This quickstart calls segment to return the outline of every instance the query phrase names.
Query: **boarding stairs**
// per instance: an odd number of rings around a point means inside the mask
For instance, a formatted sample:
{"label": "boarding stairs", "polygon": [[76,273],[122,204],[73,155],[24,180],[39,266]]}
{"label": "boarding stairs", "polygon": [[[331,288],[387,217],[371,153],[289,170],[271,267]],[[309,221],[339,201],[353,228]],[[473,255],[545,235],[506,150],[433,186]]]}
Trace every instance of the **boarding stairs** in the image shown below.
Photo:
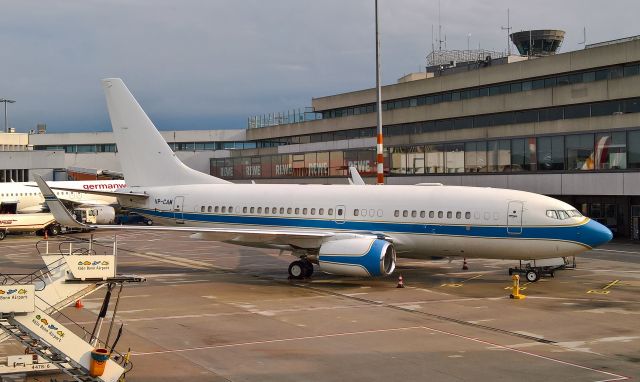
{"label": "boarding stairs", "polygon": [[[102,380],[88,375],[88,370],[80,364],[69,357],[67,355],[43,340],[40,336],[28,330],[20,323],[19,318],[9,316],[8,318],[0,318],[0,327],[14,339],[31,352],[41,357],[48,362],[53,364],[59,369],[79,382],[95,382]],[[24,317],[27,319],[33,319],[36,312]]]}
{"label": "boarding stairs", "polygon": [[[114,285],[129,282],[139,282],[145,280],[137,276],[116,276],[115,243],[113,254],[97,255],[93,249],[80,251],[70,249],[65,253],[49,253],[49,243],[46,250],[41,255],[47,266],[39,271],[26,275],[0,274],[0,335],[0,341],[8,337],[12,338],[24,346],[28,353],[39,356],[79,382],[118,382],[126,370],[126,365],[119,364],[127,359],[113,350],[115,344],[111,346],[111,356],[107,361],[103,374],[97,378],[89,375],[92,350],[97,347],[108,348],[108,344],[101,344],[95,333],[99,333],[99,325],[103,324],[100,318],[93,333],[89,333],[78,325],[72,330],[58,321],[63,317],[65,322],[73,322],[70,318],[65,316],[61,309],[77,299],[98,290],[102,286],[109,285],[109,294]],[[108,299],[106,305],[102,304],[105,314],[108,307]],[[7,336],[2,336],[3,330]]]}

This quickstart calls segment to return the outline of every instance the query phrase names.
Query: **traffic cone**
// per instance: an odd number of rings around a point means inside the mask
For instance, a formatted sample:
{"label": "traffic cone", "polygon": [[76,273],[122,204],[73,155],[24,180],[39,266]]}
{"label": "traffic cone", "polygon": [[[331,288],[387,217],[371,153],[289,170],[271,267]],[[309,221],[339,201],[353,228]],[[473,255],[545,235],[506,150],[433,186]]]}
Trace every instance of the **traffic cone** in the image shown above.
{"label": "traffic cone", "polygon": [[48,240],[48,229],[44,229],[44,240]]}
{"label": "traffic cone", "polygon": [[404,288],[403,277],[400,275],[398,279],[397,289],[398,288]]}
{"label": "traffic cone", "polygon": [[469,269],[467,265],[466,258],[464,258],[462,270],[467,270]]}
{"label": "traffic cone", "polygon": [[84,307],[83,303],[82,303],[81,299],[77,299],[79,300],[76,300],[75,305],[74,304],[75,308],[76,308],[80,309]]}

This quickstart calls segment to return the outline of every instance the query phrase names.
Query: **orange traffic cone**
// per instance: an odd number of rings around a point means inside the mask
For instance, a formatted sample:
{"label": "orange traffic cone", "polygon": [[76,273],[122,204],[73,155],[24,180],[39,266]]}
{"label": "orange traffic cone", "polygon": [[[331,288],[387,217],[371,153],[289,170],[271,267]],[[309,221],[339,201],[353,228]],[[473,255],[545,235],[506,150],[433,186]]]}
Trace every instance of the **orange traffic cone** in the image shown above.
{"label": "orange traffic cone", "polygon": [[44,231],[44,240],[48,240],[48,231],[46,228]]}
{"label": "orange traffic cone", "polygon": [[467,270],[469,269],[467,265],[466,258],[464,258],[462,270]]}
{"label": "orange traffic cone", "polygon": [[398,288],[404,288],[403,277],[400,275],[398,279],[397,289]]}
{"label": "orange traffic cone", "polygon": [[84,307],[83,303],[82,303],[81,299],[77,299],[79,300],[76,300],[75,305],[74,304],[75,308],[76,308],[80,309]]}

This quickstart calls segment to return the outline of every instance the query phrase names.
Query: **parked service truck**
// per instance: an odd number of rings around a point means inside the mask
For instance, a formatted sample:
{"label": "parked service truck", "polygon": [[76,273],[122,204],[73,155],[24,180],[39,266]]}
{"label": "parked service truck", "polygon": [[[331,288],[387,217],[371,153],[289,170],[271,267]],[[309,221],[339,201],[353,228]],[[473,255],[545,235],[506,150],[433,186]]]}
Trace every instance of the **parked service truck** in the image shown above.
{"label": "parked service truck", "polygon": [[77,221],[86,224],[114,224],[115,218],[115,208],[108,206],[94,206],[90,207],[79,207],[74,209],[74,214]]}

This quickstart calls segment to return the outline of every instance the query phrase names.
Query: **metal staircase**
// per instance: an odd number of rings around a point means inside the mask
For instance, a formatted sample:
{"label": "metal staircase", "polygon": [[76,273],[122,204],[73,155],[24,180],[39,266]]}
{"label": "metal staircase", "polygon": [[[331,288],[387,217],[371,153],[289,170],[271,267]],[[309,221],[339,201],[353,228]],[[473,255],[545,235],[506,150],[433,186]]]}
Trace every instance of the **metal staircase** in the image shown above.
{"label": "metal staircase", "polygon": [[[113,350],[115,343],[111,345],[111,353],[116,355],[107,359],[103,374],[98,377],[91,377],[89,373],[92,351],[99,342],[97,334],[107,310],[112,287],[118,284],[145,281],[137,276],[124,276],[116,275],[116,251],[114,246],[113,255],[95,255],[95,252],[79,256],[76,249],[52,254],[48,250],[41,255],[47,267],[27,275],[14,275],[0,274],[0,342],[6,337],[12,338],[24,346],[28,353],[39,356],[79,382],[118,382],[126,371],[124,366],[115,361],[126,359]],[[58,321],[59,317],[65,317],[66,321],[74,322],[60,311],[64,306],[68,306],[69,302],[95,291],[105,285],[109,285],[100,318],[93,333],[89,333],[79,326],[73,331]],[[98,347],[109,348],[102,344]]]}
{"label": "metal staircase", "polygon": [[9,316],[0,318],[0,327],[15,340],[20,343],[31,353],[36,354],[48,361],[56,365],[59,369],[73,378],[77,381],[82,382],[97,382],[102,380],[88,376],[88,370],[81,365],[67,357],[65,354],[52,347],[38,336],[34,336],[31,332],[25,329],[20,323],[16,321],[14,317]]}

